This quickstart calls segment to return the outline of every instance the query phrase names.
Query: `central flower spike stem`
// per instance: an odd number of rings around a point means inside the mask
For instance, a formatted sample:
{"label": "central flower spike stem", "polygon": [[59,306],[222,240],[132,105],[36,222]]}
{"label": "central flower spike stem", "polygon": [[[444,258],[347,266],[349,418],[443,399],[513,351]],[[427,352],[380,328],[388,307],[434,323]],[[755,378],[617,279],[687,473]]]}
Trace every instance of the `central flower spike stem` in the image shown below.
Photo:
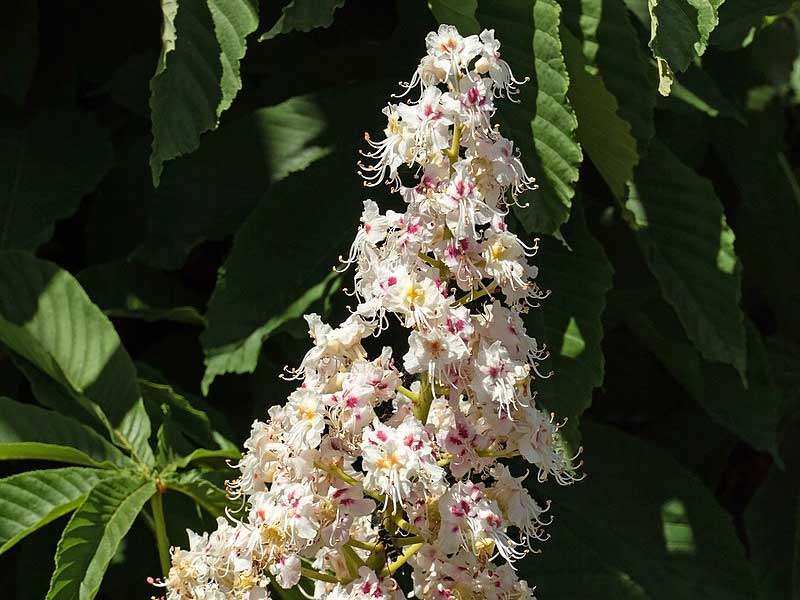
{"label": "central flower spike stem", "polygon": [[429,380],[427,374],[422,374],[420,378],[421,385],[417,400],[414,404],[414,413],[418,420],[423,424],[427,423],[427,420],[433,396],[433,389],[432,384]]}
{"label": "central flower spike stem", "polygon": [[170,545],[168,539],[165,520],[162,497],[161,484],[157,486],[158,491],[151,497],[150,501],[155,528],[155,533],[161,569],[165,577],[168,575],[170,567]]}
{"label": "central flower spike stem", "polygon": [[464,129],[463,125],[456,124],[454,127],[454,133],[451,148],[445,152],[452,166],[459,158],[461,134]]}

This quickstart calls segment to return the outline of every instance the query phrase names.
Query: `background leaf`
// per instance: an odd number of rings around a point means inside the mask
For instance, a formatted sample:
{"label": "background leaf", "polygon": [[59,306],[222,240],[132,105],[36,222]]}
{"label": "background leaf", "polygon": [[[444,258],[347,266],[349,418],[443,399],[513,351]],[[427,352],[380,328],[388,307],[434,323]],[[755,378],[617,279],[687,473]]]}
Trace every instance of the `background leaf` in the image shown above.
{"label": "background leaf", "polygon": [[444,24],[449,24],[455,26],[462,35],[470,35],[479,34],[481,30],[480,25],[475,17],[478,6],[477,0],[429,0],[428,5],[438,22]]}
{"label": "background leaf", "polygon": [[282,13],[276,24],[259,38],[259,41],[270,40],[278,35],[295,31],[306,32],[319,27],[328,27],[332,24],[335,11],[344,5],[344,0],[324,0],[320,1],[308,0],[292,0],[282,9]]}
{"label": "background leaf", "polygon": [[634,214],[636,233],[646,261],[658,281],[665,299],[673,306],[688,336],[707,360],[731,364],[744,376],[746,360],[745,338],[740,307],[740,268],[733,246],[734,234],[725,221],[722,208],[711,184],[684,165],[661,144],[652,143],[648,154],[639,164],[626,208]]}
{"label": "background leaf", "polygon": [[52,110],[38,113],[27,122],[20,115],[6,114],[0,121],[0,185],[5,190],[0,197],[0,249],[33,249],[51,238],[55,221],[70,215],[76,210],[82,197],[94,188],[110,166],[112,151],[107,135],[95,122],[93,118],[74,110]]}
{"label": "background leaf", "polygon": [[[361,179],[355,172],[359,140],[351,131],[377,129],[378,114],[366,108],[379,92],[385,94],[389,85],[382,83],[346,92],[350,103],[358,103],[364,109],[354,110],[352,122],[328,118],[318,137],[318,145],[334,148],[329,155],[314,162],[303,171],[290,176],[273,186],[236,235],[232,250],[221,270],[214,293],[209,302],[208,327],[201,337],[206,358],[206,371],[202,383],[204,395],[215,377],[219,374],[252,372],[255,368],[263,341],[283,324],[302,315],[312,303],[323,297],[331,286],[338,285],[338,279],[332,268],[338,264],[338,257],[346,253],[351,235],[346,224],[357,221],[364,189]],[[307,198],[326,193],[332,181],[337,181],[336,196],[354,199],[346,203],[324,202],[316,204],[313,219],[309,218],[308,205],[290,199]],[[321,93],[313,99],[318,115],[333,115],[338,102],[343,100],[342,95]],[[306,267],[300,271],[294,267],[301,261]]]}
{"label": "background leaf", "polygon": [[[640,41],[622,0],[567,0],[564,4],[564,23],[576,37],[581,40],[585,61],[590,70],[595,68],[617,103],[619,116],[631,126],[631,132],[637,141],[639,154],[643,154],[654,133],[653,113],[656,101],[654,86],[655,72],[642,48]],[[579,119],[579,127],[584,125],[584,119]]]}
{"label": "background leaf", "polygon": [[[234,233],[256,206],[270,185],[293,172],[301,170],[331,151],[331,143],[320,140],[327,126],[327,118],[310,96],[289,99],[274,106],[260,108],[221,126],[219,130],[207,135],[200,150],[167,166],[158,190],[152,193],[152,207],[146,221],[146,238],[136,253],[139,258],[157,267],[172,269],[180,268],[191,250],[205,239],[219,240]],[[219,197],[225,197],[227,202],[219,202]]]}
{"label": "background leaf", "polygon": [[639,159],[635,139],[631,136],[631,126],[618,115],[618,106],[614,97],[609,92],[600,76],[587,72],[580,44],[568,30],[562,27],[562,38],[565,59],[571,78],[569,98],[578,118],[577,135],[585,151],[604,179],[616,198],[621,199],[625,195],[626,185],[633,175],[633,170]]}
{"label": "background leaf", "polygon": [[193,151],[198,147],[201,133],[217,128],[220,116],[230,105],[241,87],[239,63],[246,51],[245,38],[256,29],[258,23],[257,6],[250,0],[180,0],[174,23],[168,22],[172,12],[166,13],[167,21],[165,31],[173,26],[178,40],[172,41],[170,35],[165,42],[168,46],[174,44],[174,49],[164,53],[162,60],[166,66],[160,65],[151,82],[150,106],[152,115],[153,144],[150,160],[154,186],[158,186],[164,162]]}
{"label": "background leaf", "polygon": [[527,558],[521,572],[530,573],[539,593],[550,598],[573,598],[590,590],[592,599],[678,600],[702,597],[712,599],[752,599],[755,594],[753,577],[730,520],[704,485],[665,453],[628,435],[606,427],[583,423],[587,479],[578,485],[569,487],[547,486],[547,492],[553,499],[554,522],[550,541],[543,545],[541,555]]}
{"label": "background leaf", "polygon": [[0,92],[18,106],[23,106],[34,73],[39,49],[38,0],[10,0],[0,5],[0,53],[14,60],[5,60],[0,68]]}
{"label": "background leaf", "polygon": [[603,329],[600,317],[605,307],[605,294],[610,289],[613,271],[601,247],[586,228],[582,211],[576,208],[563,232],[567,246],[557,240],[548,237],[542,240],[535,262],[540,269],[539,286],[552,291],[550,297],[542,302],[542,306],[528,314],[526,321],[539,342],[546,344],[550,352],[550,359],[540,368],[545,372],[553,370],[554,376],[534,383],[538,393],[537,399],[547,410],[555,412],[559,419],[579,417],[591,404],[593,389],[603,383],[604,359],[601,347]]}

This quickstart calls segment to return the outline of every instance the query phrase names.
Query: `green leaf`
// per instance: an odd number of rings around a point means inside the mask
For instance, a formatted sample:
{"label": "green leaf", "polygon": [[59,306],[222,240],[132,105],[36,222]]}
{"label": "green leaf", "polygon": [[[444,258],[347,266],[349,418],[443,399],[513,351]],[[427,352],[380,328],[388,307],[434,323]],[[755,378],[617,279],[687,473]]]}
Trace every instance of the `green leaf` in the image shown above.
{"label": "green leaf", "polygon": [[23,107],[34,74],[39,52],[39,13],[37,0],[9,0],[0,4],[0,54],[14,59],[3,61],[0,65],[0,93],[10,99],[18,107]]}
{"label": "green leaf", "polygon": [[554,376],[534,383],[538,393],[537,399],[550,411],[554,411],[560,419],[579,417],[591,404],[593,388],[602,385],[604,373],[604,358],[601,346],[603,331],[601,318],[606,302],[606,294],[611,287],[613,270],[602,248],[587,229],[581,210],[575,208],[569,222],[562,231],[568,247],[556,239],[548,237],[542,240],[535,262],[539,269],[538,284],[544,289],[552,290],[550,297],[542,302],[542,306],[530,312],[526,319],[532,334],[550,350],[550,359],[542,366],[542,370],[553,370]]}
{"label": "green leaf", "polygon": [[259,41],[270,40],[281,34],[285,34],[294,31],[307,32],[317,28],[328,28],[333,22],[334,12],[344,5],[344,0],[291,0],[282,10],[282,14],[274,26],[260,37]]}
{"label": "green leaf", "polygon": [[61,109],[49,109],[36,114],[28,123],[18,115],[6,114],[0,121],[0,185],[4,190],[0,198],[0,249],[33,249],[51,238],[55,221],[71,215],[77,208],[83,196],[92,191],[110,166],[112,149],[106,133],[86,113]]}
{"label": "green leaf", "polygon": [[52,460],[102,468],[132,466],[131,461],[116,448],[92,430],[79,422],[55,412],[32,405],[20,403],[0,396],[0,459],[29,459]]}
{"label": "green leaf", "polygon": [[504,134],[520,148],[523,162],[528,172],[538,180],[539,190],[528,197],[531,207],[515,211],[528,232],[554,233],[567,221],[583,156],[576,138],[577,120],[567,98],[569,77],[563,57],[559,31],[561,9],[555,0],[534,0],[532,5],[511,0],[499,0],[480,4],[478,20],[494,28],[498,39],[502,40],[502,56],[510,65],[516,77],[530,76],[532,81],[521,86],[520,102],[498,102],[497,119]]}
{"label": "green leaf", "polygon": [[239,447],[234,444],[214,427],[221,428],[224,424],[224,416],[202,401],[202,399],[182,391],[171,385],[157,370],[138,362],[137,367],[140,374],[139,382],[145,403],[151,414],[167,410],[174,424],[179,427],[186,437],[205,449],[230,449],[235,450]]}
{"label": "green leaf", "polygon": [[482,30],[475,16],[478,6],[477,0],[429,0],[428,5],[431,11],[439,23],[453,25],[458,29],[459,33],[465,36],[470,35],[477,34]]}
{"label": "green leaf", "polygon": [[569,99],[578,117],[577,136],[583,148],[617,199],[621,199],[625,196],[626,184],[632,178],[633,170],[639,159],[636,140],[631,136],[631,126],[618,115],[618,106],[615,99],[608,90],[600,76],[589,73],[586,69],[580,43],[568,30],[562,27],[562,39],[565,60],[570,74],[571,84],[569,90]]}
{"label": "green leaf", "polygon": [[800,547],[796,541],[800,533],[800,487],[794,471],[794,477],[788,473],[782,473],[774,466],[749,503],[744,515],[744,523],[751,554],[751,558],[759,591],[756,597],[760,600],[780,600],[797,597],[798,590],[792,587],[800,584],[797,578],[797,569],[800,562]]}
{"label": "green leaf", "polygon": [[748,44],[755,31],[760,28],[765,17],[782,14],[790,8],[792,0],[727,0],[719,11],[719,25],[714,31],[711,37],[711,43],[719,46],[725,50],[732,50]]}
{"label": "green leaf", "polygon": [[225,490],[209,480],[208,475],[198,470],[192,470],[183,473],[169,476],[164,482],[168,489],[179,492],[189,497],[213,517],[225,516],[225,508],[234,508],[234,503],[229,499]]}
{"label": "green leaf", "polygon": [[[206,137],[198,151],[167,166],[159,188],[155,191],[147,221],[147,238],[135,255],[155,266],[171,270],[180,268],[193,246],[205,239],[222,239],[235,232],[259,202],[270,185],[291,173],[302,169],[331,151],[331,143],[320,140],[328,127],[328,117],[311,96],[292,98],[274,106],[259,109],[226,124]],[[219,197],[226,197],[226,202],[220,202]]]}
{"label": "green leaf", "polygon": [[31,471],[0,479],[0,554],[12,547],[23,538],[57,518],[72,511],[82,503],[89,492],[99,481],[108,476],[108,472],[96,469],[76,467],[67,467],[55,469]]}
{"label": "green leaf", "polygon": [[702,56],[708,44],[709,37],[719,21],[718,10],[724,0],[650,0],[648,5],[651,19],[651,36],[649,44],[656,59],[660,77],[659,90],[664,96],[669,95],[675,72],[681,72],[686,70],[693,58]]}
{"label": "green leaf", "polygon": [[205,320],[196,307],[201,304],[200,298],[185,288],[176,280],[161,271],[135,263],[120,261],[93,266],[79,273],[77,279],[92,300],[107,316],[140,319],[146,321],[166,320],[195,325],[205,325]]}
{"label": "green leaf", "polygon": [[[293,174],[273,185],[255,210],[236,234],[231,252],[221,270],[207,312],[208,326],[201,338],[205,354],[206,371],[201,385],[205,395],[213,379],[220,374],[252,372],[256,366],[263,341],[289,320],[299,318],[314,303],[324,298],[329,290],[337,288],[341,278],[332,270],[353,239],[365,191],[355,166],[358,146],[364,141],[353,132],[374,130],[381,126],[382,116],[376,108],[389,93],[388,84],[382,83],[327,92],[302,99],[302,104],[315,106],[313,115],[334,115],[341,102],[348,102],[350,118],[327,119],[315,143],[332,149],[328,155],[314,162],[303,171]],[[320,195],[333,190],[344,202],[320,202]]]}
{"label": "green leaf", "polygon": [[707,361],[732,364],[744,377],[746,356],[743,315],[739,306],[740,297],[741,269],[733,247],[734,235],[725,220],[721,205],[710,182],[683,164],[665,147],[654,141],[647,156],[639,163],[625,208],[629,211],[635,232],[646,261],[659,283],[663,296],[674,308],[689,337]]}
{"label": "green leaf", "polygon": [[770,452],[778,461],[777,432],[783,401],[783,395],[772,379],[771,370],[761,336],[752,324],[747,323],[747,389],[736,371],[728,365],[703,361],[697,351],[681,333],[680,325],[672,310],[664,304],[651,304],[644,310],[630,317],[629,325],[634,332],[657,357],[672,376],[703,408],[715,422],[759,450]]}
{"label": "green leaf", "polygon": [[748,290],[750,302],[767,307],[775,318],[778,331],[789,337],[800,337],[800,294],[787,292],[787,281],[792,281],[800,263],[800,246],[797,242],[797,231],[800,224],[800,189],[790,162],[782,152],[786,128],[783,106],[776,106],[771,110],[761,113],[749,113],[749,126],[723,121],[715,123],[714,134],[715,153],[741,199],[735,205],[731,219],[737,233],[737,251],[743,263],[744,289]]}
{"label": "green leaf", "polygon": [[[656,102],[656,93],[653,85],[654,71],[644,50],[622,0],[568,0],[564,5],[564,21],[574,35],[580,37],[583,43],[583,52],[588,67],[596,69],[608,90],[616,98],[619,116],[631,125],[631,132],[636,139],[639,147],[639,154],[644,154],[644,150],[654,134],[653,113]],[[579,116],[579,127],[585,125]]]}
{"label": "green leaf", "polygon": [[150,83],[151,94],[150,99],[153,139],[150,162],[154,186],[158,186],[164,162],[193,151],[198,147],[201,133],[217,128],[221,114],[229,107],[242,85],[238,64],[246,52],[245,38],[256,29],[258,22],[257,4],[251,0],[180,0],[176,14],[168,2],[163,5],[165,18],[162,55],[156,73]]}
{"label": "green leaf", "polygon": [[91,490],[83,503],[72,516],[63,533],[56,552],[55,567],[46,600],[91,600],[96,595],[105,572],[120,542],[125,536],[147,500],[156,492],[155,482],[126,475],[104,479]]}
{"label": "green leaf", "polygon": [[238,461],[242,455],[238,449],[234,448],[219,449],[215,450],[200,448],[193,451],[185,456],[181,457],[174,461],[172,466],[176,469],[184,468],[190,464],[196,462],[227,461],[229,460]]}
{"label": "green leaf", "polygon": [[[744,118],[740,112],[719,88],[708,72],[692,65],[687,70],[682,76],[680,81],[675,81],[670,98],[665,100],[665,105],[675,110],[680,110],[685,113],[694,109],[714,118],[719,116],[732,118],[744,124]],[[681,100],[680,104],[674,100]]]}
{"label": "green leaf", "polygon": [[529,575],[531,583],[537,585],[537,595],[553,600],[589,597],[593,600],[750,600],[755,597],[753,577],[730,518],[717,503],[711,491],[664,452],[629,435],[606,427],[583,423],[587,479],[574,486],[564,487],[553,485],[533,488],[534,493],[544,492],[553,498],[554,523],[549,529],[552,538],[541,545],[542,554],[533,556],[517,564],[521,576]]}
{"label": "green leaf", "polygon": [[54,264],[21,252],[0,251],[0,340],[59,384],[86,410],[107,427],[115,443],[129,450],[142,461],[149,463],[153,457],[148,442],[150,427],[137,384],[135,368],[111,323],[89,299],[83,290],[71,275]]}

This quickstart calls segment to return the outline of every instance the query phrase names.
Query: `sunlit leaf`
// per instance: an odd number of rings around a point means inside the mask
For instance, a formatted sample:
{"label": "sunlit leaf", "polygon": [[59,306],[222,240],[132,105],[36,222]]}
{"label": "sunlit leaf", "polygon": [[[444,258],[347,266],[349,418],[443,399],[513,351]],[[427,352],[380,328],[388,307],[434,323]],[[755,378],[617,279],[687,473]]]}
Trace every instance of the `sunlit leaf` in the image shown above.
{"label": "sunlit leaf", "polygon": [[114,442],[129,450],[146,463],[153,459],[149,445],[150,425],[140,396],[133,364],[108,318],[93,304],[72,276],[55,265],[21,252],[7,251],[0,253],[0,340],[61,386],[76,402],[75,407],[81,406],[108,429]]}
{"label": "sunlit leaf", "polygon": [[0,396],[0,460],[24,459],[50,460],[96,467],[131,466],[132,462],[116,447],[110,444],[93,430],[78,422],[59,413],[28,404],[23,404]]}
{"label": "sunlit leaf", "polygon": [[0,480],[0,554],[6,551],[26,536],[32,533],[41,527],[78,507],[92,488],[104,477],[108,476],[110,472],[89,468],[67,467],[57,469],[30,471],[9,477]]}
{"label": "sunlit leaf", "polygon": [[154,481],[141,479],[130,475],[120,475],[105,479],[96,485],[73,515],[63,532],[55,555],[55,567],[46,600],[91,600],[97,593],[106,570],[120,542],[128,531],[147,500],[157,491]]}

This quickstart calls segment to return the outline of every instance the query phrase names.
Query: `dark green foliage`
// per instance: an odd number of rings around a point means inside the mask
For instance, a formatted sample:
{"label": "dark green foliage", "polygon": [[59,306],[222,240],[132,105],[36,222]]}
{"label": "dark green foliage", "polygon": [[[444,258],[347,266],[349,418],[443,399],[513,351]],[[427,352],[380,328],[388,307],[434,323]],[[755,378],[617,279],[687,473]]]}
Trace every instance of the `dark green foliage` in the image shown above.
{"label": "dark green foliage", "polygon": [[800,418],[800,112],[800,8],[788,0],[288,0],[6,1],[0,7],[0,462],[0,585],[8,598],[145,598],[157,593],[144,579],[159,574],[157,545],[150,532],[162,497],[170,542],[185,546],[185,529],[206,530],[231,506],[223,487],[252,421],[283,400],[292,386],[278,377],[284,365],[297,365],[308,346],[303,313],[316,312],[335,322],[344,318],[352,274],[332,272],[354,235],[363,200],[371,198],[395,210],[385,190],[364,190],[355,169],[365,130],[375,135],[384,127],[380,110],[424,52],[424,35],[442,21],[469,33],[493,28],[518,79],[530,76],[516,103],[498,101],[497,120],[540,185],[513,212],[527,244],[539,235],[539,284],[553,294],[527,316],[527,326],[551,353],[539,370],[555,375],[538,383],[538,401],[562,421],[564,442],[582,455],[587,480],[569,488],[535,486],[532,493],[553,499],[551,539],[518,567],[542,600],[585,598],[593,600],[800,599],[800,466],[797,443]]}

